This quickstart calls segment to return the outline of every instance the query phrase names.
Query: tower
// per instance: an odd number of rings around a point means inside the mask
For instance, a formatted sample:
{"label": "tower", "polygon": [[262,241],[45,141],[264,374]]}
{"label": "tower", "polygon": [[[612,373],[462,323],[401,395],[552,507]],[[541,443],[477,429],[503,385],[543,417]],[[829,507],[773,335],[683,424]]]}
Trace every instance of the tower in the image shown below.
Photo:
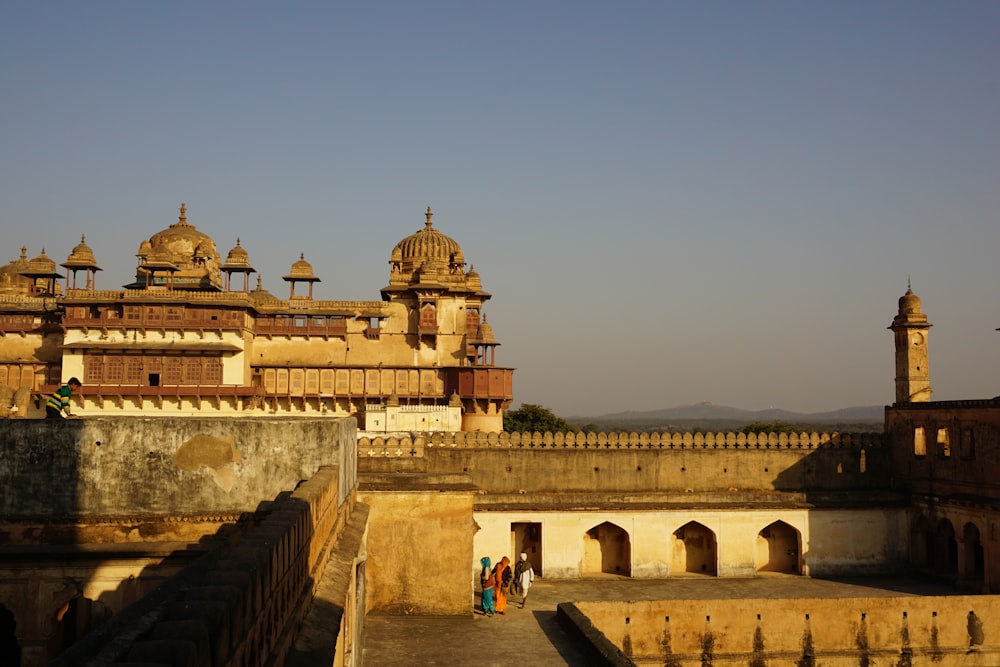
{"label": "tower", "polygon": [[907,292],[898,300],[898,312],[889,328],[894,332],[896,377],[895,378],[895,403],[925,402],[930,400],[929,358],[927,344],[928,333],[931,326],[923,312],[920,298],[914,294],[908,283]]}

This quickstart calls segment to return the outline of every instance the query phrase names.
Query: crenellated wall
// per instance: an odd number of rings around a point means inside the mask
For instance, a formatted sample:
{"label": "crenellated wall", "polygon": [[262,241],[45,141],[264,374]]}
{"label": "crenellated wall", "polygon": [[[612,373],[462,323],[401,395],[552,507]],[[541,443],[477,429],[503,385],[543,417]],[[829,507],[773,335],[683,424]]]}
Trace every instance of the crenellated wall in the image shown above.
{"label": "crenellated wall", "polygon": [[359,472],[410,472],[470,474],[473,483],[489,494],[615,491],[642,492],[701,492],[743,490],[784,491],[816,493],[885,489],[890,470],[890,452],[881,433],[847,434],[810,434],[676,433],[655,434],[621,433],[466,433],[461,432],[385,438],[359,438]]}

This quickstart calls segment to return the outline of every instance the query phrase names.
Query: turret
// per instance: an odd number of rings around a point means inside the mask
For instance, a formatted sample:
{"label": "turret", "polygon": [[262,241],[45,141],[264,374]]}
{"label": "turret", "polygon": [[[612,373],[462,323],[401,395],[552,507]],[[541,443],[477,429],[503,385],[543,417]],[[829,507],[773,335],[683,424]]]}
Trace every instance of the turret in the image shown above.
{"label": "turret", "polygon": [[898,312],[889,328],[894,332],[896,377],[895,378],[895,403],[923,402],[930,401],[931,391],[929,374],[928,335],[931,325],[923,312],[920,298],[914,294],[908,283],[907,292],[898,300]]}

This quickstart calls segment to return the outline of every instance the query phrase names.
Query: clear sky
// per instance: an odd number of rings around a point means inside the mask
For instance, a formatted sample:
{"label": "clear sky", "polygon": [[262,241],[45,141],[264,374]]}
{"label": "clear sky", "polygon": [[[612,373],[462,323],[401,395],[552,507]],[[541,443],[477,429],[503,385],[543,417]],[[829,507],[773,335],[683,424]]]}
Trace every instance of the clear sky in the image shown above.
{"label": "clear sky", "polygon": [[894,369],[890,324],[909,277],[933,324],[929,344],[935,399],[983,398],[1000,394],[1000,260],[1000,2],[601,1],[423,2],[128,2],[5,2],[0,7],[0,264],[42,250],[61,263],[84,233],[102,267],[97,287],[115,290],[131,280],[138,243],[177,220],[177,206],[186,201],[189,222],[214,238],[223,255],[240,238],[270,292],[286,294],[281,277],[303,251],[320,278],[316,298],[378,300],[393,245],[422,226],[428,204],[438,229],[456,239],[494,297],[485,310],[500,342],[496,363],[515,367],[515,403],[540,403],[565,416],[660,408],[705,401],[738,407],[815,411],[892,402]]}

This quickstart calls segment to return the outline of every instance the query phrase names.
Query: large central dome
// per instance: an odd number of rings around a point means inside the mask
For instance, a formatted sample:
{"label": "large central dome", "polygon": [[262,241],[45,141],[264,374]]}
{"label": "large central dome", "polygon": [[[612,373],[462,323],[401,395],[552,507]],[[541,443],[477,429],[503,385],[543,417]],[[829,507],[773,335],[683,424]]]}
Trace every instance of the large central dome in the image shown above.
{"label": "large central dome", "polygon": [[455,240],[433,228],[432,218],[433,214],[429,206],[426,212],[426,222],[424,228],[405,238],[397,244],[393,250],[393,258],[403,262],[414,268],[418,267],[424,262],[430,260],[440,260],[447,264],[456,261],[460,262],[464,261],[460,246]]}
{"label": "large central dome", "polygon": [[[143,282],[148,286],[170,284],[173,288],[192,289],[219,289],[221,285],[220,257],[213,239],[197,229],[187,221],[186,206],[182,202],[178,221],[142,242],[138,252],[139,264],[137,268],[136,283],[131,287],[139,287]],[[169,273],[169,281],[165,275]]]}
{"label": "large central dome", "polygon": [[150,237],[149,242],[153,248],[164,248],[170,253],[172,261],[180,268],[188,268],[200,263],[194,259],[214,261],[217,266],[221,262],[213,239],[197,229],[187,221],[186,212],[186,205],[182,203],[179,217],[177,222]]}

